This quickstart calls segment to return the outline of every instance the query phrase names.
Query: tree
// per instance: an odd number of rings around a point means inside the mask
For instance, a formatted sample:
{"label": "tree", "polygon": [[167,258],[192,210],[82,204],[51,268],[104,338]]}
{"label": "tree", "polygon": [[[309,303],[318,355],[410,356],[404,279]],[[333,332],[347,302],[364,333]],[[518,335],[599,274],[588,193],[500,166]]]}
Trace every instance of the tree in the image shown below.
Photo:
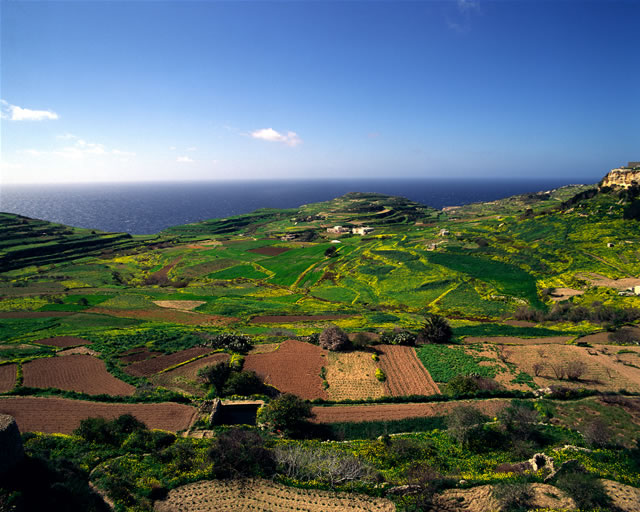
{"label": "tree", "polygon": [[229,377],[231,369],[227,362],[221,362],[214,365],[204,367],[198,371],[198,377],[211,387],[213,387],[217,395],[221,394],[225,383]]}
{"label": "tree", "polygon": [[453,334],[452,330],[447,320],[442,316],[435,314],[429,314],[426,318],[420,333],[423,340],[430,343],[435,343],[442,344],[450,342]]}
{"label": "tree", "polygon": [[478,437],[483,425],[486,421],[487,417],[476,409],[469,406],[459,406],[454,408],[447,418],[447,424],[450,435],[459,442],[464,445],[468,445],[474,438]]}
{"label": "tree", "polygon": [[242,372],[232,372],[226,381],[222,390],[222,394],[225,396],[230,395],[239,395],[246,396],[263,392],[264,386],[261,379],[252,371],[244,371]]}
{"label": "tree", "polygon": [[346,349],[350,344],[347,334],[337,326],[333,325],[324,329],[320,335],[318,340],[320,347],[329,350],[337,351]]}
{"label": "tree", "polygon": [[289,436],[298,436],[303,433],[307,424],[307,420],[313,416],[311,409],[311,405],[292,394],[287,393],[279,396],[258,410],[257,422],[265,425],[272,430],[277,431],[281,431]]}
{"label": "tree", "polygon": [[214,473],[217,478],[232,478],[254,476],[270,476],[275,471],[275,462],[270,451],[264,447],[264,440],[257,432],[235,428],[224,432],[220,433],[215,440],[209,452],[209,457],[214,463]]}
{"label": "tree", "polygon": [[506,430],[512,434],[514,438],[525,440],[531,439],[538,430],[539,412],[533,408],[530,404],[525,402],[513,401],[511,405],[500,412],[498,418],[505,427]]}

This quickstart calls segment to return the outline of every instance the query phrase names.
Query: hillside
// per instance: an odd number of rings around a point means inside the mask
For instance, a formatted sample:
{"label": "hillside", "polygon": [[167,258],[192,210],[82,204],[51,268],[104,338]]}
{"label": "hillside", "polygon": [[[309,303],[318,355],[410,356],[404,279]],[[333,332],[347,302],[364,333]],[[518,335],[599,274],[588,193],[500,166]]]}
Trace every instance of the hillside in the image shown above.
{"label": "hillside", "polygon": [[[636,439],[640,437],[640,297],[632,288],[640,284],[640,224],[629,213],[636,190],[579,185],[439,210],[398,197],[360,193],[286,210],[262,209],[249,214],[173,227],[150,237],[95,232],[0,213],[0,412],[14,416],[21,430],[45,432],[24,438],[27,457],[50,459],[49,478],[72,482],[77,494],[88,479],[123,510],[159,510],[186,499],[205,507],[212,495],[234,504],[236,487],[251,483],[246,503],[267,509],[294,502],[305,509],[428,510],[426,503],[436,503],[443,510],[467,510],[464,500],[498,507],[502,482],[514,493],[526,479],[533,506],[565,509],[586,508],[585,495],[606,510],[616,496],[634,497],[640,484]],[[255,422],[256,407],[276,403],[279,394],[291,393],[306,401],[314,421],[272,433],[252,426],[240,431],[220,423]],[[553,458],[557,466],[576,458],[587,474],[570,481],[531,466],[537,452]],[[319,334],[336,324],[349,336],[349,350],[328,350]],[[436,313],[451,326],[451,337],[436,344],[422,328]],[[106,423],[128,413],[149,428],[181,433],[183,437],[147,430],[130,418]],[[239,449],[253,464],[233,467]],[[83,424],[92,415],[108,419]],[[7,491],[0,484],[0,509]],[[231,411],[241,403],[238,421]]]}

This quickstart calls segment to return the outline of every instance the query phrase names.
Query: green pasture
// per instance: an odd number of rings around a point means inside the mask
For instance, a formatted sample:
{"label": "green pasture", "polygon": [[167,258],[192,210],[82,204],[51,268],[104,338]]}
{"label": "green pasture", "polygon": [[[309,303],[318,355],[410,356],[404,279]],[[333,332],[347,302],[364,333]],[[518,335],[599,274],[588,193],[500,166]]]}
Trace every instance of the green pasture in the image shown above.
{"label": "green pasture", "polygon": [[459,346],[437,345],[423,345],[415,349],[417,356],[435,381],[441,383],[446,383],[458,375],[469,375],[476,374],[487,377],[494,377],[499,369],[496,365],[480,365],[479,363],[485,361],[495,361],[492,359],[473,355],[468,353],[464,348]]}

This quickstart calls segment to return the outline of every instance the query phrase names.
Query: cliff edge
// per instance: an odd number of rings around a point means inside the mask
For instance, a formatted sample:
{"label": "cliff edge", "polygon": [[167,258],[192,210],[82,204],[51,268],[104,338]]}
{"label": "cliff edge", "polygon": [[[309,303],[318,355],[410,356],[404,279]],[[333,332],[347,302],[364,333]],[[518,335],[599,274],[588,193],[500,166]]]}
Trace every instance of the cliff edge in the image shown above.
{"label": "cliff edge", "polygon": [[640,185],[640,162],[629,162],[627,166],[613,169],[605,176],[600,184],[600,187],[623,188],[628,188],[635,185],[636,186]]}

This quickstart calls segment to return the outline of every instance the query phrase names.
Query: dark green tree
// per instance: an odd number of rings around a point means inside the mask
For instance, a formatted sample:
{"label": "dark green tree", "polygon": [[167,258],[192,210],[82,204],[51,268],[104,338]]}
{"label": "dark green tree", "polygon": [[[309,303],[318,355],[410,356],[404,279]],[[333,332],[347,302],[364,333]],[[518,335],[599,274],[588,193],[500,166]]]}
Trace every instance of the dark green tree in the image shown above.
{"label": "dark green tree", "polygon": [[443,344],[450,342],[453,334],[452,330],[447,320],[443,317],[436,314],[428,314],[421,330],[420,335],[424,342]]}
{"label": "dark green tree", "polygon": [[292,394],[283,394],[273,400],[259,410],[257,418],[258,423],[265,424],[270,430],[283,432],[285,435],[295,437],[303,434],[308,423],[307,419],[312,418],[311,405]]}

